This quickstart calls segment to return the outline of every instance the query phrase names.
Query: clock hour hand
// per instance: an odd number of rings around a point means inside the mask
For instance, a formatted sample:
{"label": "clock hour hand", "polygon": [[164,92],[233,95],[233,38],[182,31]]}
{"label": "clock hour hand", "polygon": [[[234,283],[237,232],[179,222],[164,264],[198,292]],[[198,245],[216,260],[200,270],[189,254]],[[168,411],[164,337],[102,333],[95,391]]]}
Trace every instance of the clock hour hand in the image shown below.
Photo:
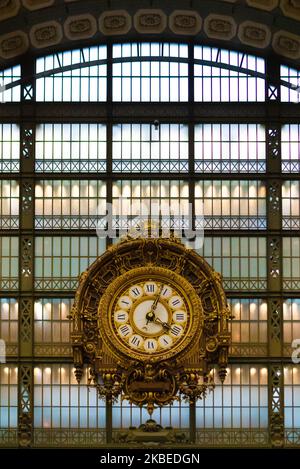
{"label": "clock hour hand", "polygon": [[146,325],[147,325],[149,321],[154,321],[155,317],[155,311],[157,307],[158,302],[163,288],[163,282],[160,287],[157,295],[151,307],[150,313],[149,311],[146,315],[147,323],[146,321]]}
{"label": "clock hour hand", "polygon": [[167,323],[160,320],[160,318],[156,318],[155,317],[154,322],[161,324],[163,328],[164,328],[168,330],[172,329],[171,328],[171,326]]}

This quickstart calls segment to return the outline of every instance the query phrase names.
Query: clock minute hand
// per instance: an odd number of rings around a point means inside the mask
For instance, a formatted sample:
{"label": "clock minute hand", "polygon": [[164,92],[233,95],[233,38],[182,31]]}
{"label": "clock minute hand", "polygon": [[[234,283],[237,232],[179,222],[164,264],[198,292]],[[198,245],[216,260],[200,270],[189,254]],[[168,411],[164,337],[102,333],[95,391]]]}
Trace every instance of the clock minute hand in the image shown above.
{"label": "clock minute hand", "polygon": [[159,289],[158,294],[157,294],[155,299],[151,307],[150,312],[146,314],[147,323],[146,323],[147,325],[149,321],[153,321],[155,317],[155,315],[154,313],[156,309],[163,287],[163,283],[162,283]]}
{"label": "clock minute hand", "polygon": [[153,313],[155,312],[160,296],[163,288],[163,284],[161,284],[159,291],[152,305],[150,312]]}

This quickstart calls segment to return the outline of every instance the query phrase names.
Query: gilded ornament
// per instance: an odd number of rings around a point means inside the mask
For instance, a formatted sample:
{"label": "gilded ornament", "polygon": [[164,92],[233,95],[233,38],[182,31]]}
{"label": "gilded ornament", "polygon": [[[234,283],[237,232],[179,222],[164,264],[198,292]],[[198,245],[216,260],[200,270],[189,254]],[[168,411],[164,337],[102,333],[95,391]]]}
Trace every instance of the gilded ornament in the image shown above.
{"label": "gilded ornament", "polygon": [[113,402],[120,394],[134,404],[146,408],[151,416],[156,407],[165,405],[181,398],[194,402],[215,387],[209,372],[214,365],[218,366],[221,380],[225,380],[230,337],[228,326],[230,315],[220,275],[215,272],[204,259],[194,251],[185,247],[177,238],[148,237],[134,238],[130,237],[111,247],[81,275],[70,318],[73,322],[72,338],[76,379],[80,381],[85,363],[90,367],[89,384],[97,388],[99,396]]}

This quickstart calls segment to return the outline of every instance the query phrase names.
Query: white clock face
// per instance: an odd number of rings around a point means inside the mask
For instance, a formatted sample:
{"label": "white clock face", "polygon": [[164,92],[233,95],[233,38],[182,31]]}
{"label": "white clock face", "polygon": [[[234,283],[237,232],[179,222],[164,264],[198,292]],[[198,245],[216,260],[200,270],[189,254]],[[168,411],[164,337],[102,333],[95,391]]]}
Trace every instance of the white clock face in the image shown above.
{"label": "white clock face", "polygon": [[149,280],[137,282],[124,289],[115,301],[115,305],[112,312],[112,317],[116,332],[120,340],[133,350],[149,354],[170,349],[177,344],[184,336],[188,328],[189,322],[189,316],[187,304],[182,294],[174,287],[163,282]]}

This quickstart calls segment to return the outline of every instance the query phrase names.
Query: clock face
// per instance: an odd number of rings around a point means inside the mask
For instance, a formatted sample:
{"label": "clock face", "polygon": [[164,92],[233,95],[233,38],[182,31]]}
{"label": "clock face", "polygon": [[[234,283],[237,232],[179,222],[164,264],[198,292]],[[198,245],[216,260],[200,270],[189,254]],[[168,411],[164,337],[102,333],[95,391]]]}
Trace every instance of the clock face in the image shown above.
{"label": "clock face", "polygon": [[194,290],[187,281],[175,273],[159,267],[142,267],[129,272],[120,277],[108,287],[108,294],[104,296],[99,305],[99,329],[103,331],[103,335],[106,342],[112,345],[114,350],[119,350],[131,358],[156,360],[165,359],[184,349],[195,336],[199,336],[202,310],[197,296]]}
{"label": "clock face", "polygon": [[119,338],[132,349],[141,351],[148,354],[152,354],[161,350],[169,349],[177,343],[187,331],[190,321],[190,312],[186,301],[183,295],[175,286],[162,281],[149,279],[150,280],[141,280],[125,287],[116,300],[112,311],[114,328]]}

